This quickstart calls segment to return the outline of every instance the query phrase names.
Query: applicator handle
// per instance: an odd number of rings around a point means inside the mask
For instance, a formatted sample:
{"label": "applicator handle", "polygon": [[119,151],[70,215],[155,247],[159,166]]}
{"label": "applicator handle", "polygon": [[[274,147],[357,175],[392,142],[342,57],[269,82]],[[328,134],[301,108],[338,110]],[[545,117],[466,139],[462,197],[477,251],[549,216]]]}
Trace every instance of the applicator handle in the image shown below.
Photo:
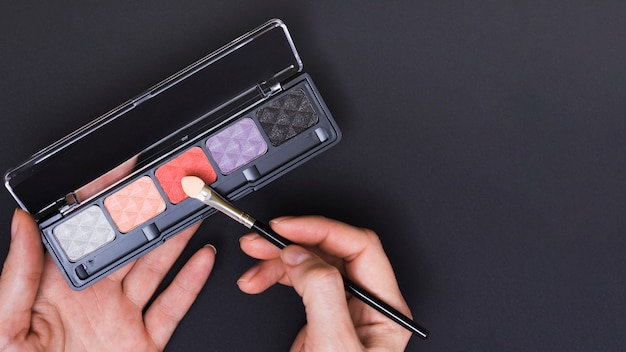
{"label": "applicator handle", "polygon": [[289,245],[294,244],[294,243],[281,236],[269,227],[269,226],[262,223],[257,220],[252,225],[251,230],[254,230],[278,248],[282,249]]}

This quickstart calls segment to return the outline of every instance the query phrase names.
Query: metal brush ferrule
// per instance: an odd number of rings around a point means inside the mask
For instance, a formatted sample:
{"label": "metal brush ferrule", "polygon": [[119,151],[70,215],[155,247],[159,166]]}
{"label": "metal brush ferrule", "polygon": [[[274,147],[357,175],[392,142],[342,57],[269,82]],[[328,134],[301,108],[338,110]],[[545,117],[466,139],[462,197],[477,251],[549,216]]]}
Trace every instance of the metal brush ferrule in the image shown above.
{"label": "metal brush ferrule", "polygon": [[238,209],[207,186],[204,186],[200,193],[196,197],[197,199],[219,211],[250,229],[255,224],[256,220],[247,214]]}

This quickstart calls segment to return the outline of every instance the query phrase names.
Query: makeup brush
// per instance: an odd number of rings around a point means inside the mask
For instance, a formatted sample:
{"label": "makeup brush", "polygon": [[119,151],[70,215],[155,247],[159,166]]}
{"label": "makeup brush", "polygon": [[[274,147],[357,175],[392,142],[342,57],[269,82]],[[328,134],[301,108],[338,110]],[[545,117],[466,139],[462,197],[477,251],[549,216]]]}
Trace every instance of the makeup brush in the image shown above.
{"label": "makeup brush", "polygon": [[[233,205],[211,188],[204,183],[200,178],[193,176],[184,176],[181,181],[182,187],[185,193],[191,198],[195,198],[203,203],[212,207],[252,230],[258,233],[280,249],[294,243],[281,236],[266,225],[258,221]],[[428,336],[429,332],[411,319],[379,299],[344,276],[342,276],[344,284],[345,290],[362,301],[413,333],[425,340]]]}

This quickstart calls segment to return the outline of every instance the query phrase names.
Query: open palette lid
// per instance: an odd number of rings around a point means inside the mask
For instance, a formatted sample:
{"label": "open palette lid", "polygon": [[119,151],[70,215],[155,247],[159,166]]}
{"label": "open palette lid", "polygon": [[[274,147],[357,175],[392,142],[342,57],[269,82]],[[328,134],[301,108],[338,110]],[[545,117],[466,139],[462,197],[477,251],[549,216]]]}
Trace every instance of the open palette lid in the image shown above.
{"label": "open palette lid", "polygon": [[175,149],[200,131],[218,126],[226,115],[270,96],[280,87],[280,83],[302,71],[302,64],[286,27],[280,20],[271,20],[149,89],[33,156],[21,166],[7,172],[5,176],[5,185],[21,207],[40,219],[73,206],[77,201],[75,191],[131,160],[135,163],[133,172],[139,172],[163,156],[163,151]]}

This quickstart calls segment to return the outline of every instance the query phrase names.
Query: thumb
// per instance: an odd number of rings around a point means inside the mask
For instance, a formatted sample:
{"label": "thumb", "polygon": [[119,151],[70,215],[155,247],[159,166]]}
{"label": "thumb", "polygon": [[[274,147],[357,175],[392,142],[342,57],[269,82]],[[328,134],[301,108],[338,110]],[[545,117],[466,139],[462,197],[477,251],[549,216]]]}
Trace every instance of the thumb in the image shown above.
{"label": "thumb", "polygon": [[281,253],[281,258],[284,263],[286,273],[297,293],[302,297],[306,312],[307,320],[306,333],[308,342],[313,342],[319,350],[321,343],[329,347],[345,345],[355,341],[360,344],[349,312],[341,274],[338,269],[326,263],[320,258],[302,247],[295,245],[289,245]]}
{"label": "thumb", "polygon": [[0,280],[0,302],[4,302],[0,311],[0,321],[6,322],[5,326],[10,326],[17,331],[30,323],[30,315],[39,285],[43,269],[44,255],[39,230],[31,216],[18,208],[14,214],[11,229],[11,242],[8,255],[4,264]]}

